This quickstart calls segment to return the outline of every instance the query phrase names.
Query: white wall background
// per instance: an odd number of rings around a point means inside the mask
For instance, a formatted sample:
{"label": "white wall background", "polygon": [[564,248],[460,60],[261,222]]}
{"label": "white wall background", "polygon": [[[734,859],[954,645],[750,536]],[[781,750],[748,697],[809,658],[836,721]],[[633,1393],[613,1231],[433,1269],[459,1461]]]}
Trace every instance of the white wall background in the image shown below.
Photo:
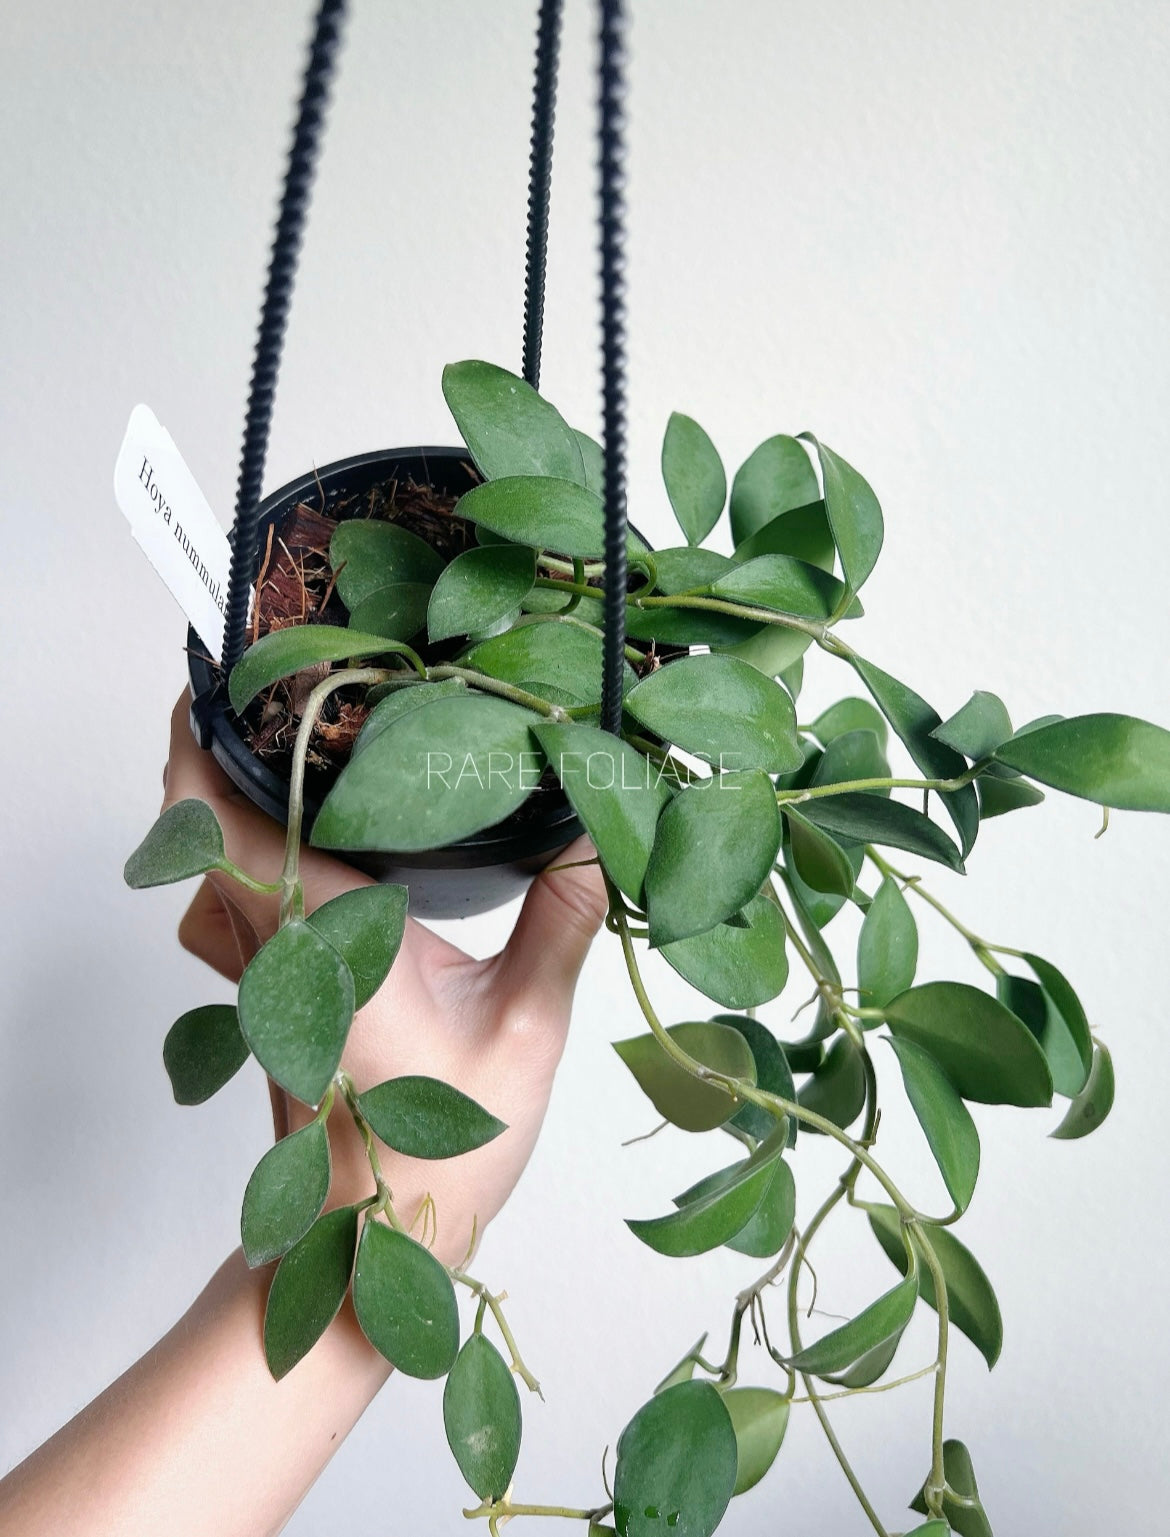
{"label": "white wall background", "polygon": [[[1170,722],[1167,653],[1170,162],[1170,12],[1157,1],[1021,0],[705,4],[643,0],[633,6],[631,249],[633,515],[652,538],[672,539],[655,466],[666,412],[680,407],[705,422],[733,467],[767,434],[811,426],[864,470],[886,505],[887,555],[867,591],[864,649],[951,712],[975,686],[999,690],[1018,717],[1116,707]],[[152,1343],[234,1244],[238,1195],[268,1136],[267,1096],[251,1071],[200,1112],[171,1105],[159,1048],[172,1017],[220,992],[172,940],[185,891],[131,896],[119,868],[156,812],[168,710],[183,678],[181,619],[131,542],[110,497],[111,466],[131,405],[150,402],[227,521],[258,296],[309,5],[4,0],[0,289],[6,764],[0,1128],[4,1241],[0,1327],[0,1464],[21,1457]],[[967,880],[939,879],[973,926],[1066,967],[1116,1054],[1120,1103],[1106,1132],[1081,1145],[1047,1142],[1048,1113],[980,1112],[985,1172],[964,1232],[996,1282],[1006,1317],[1006,1352],[992,1378],[962,1340],[956,1347],[950,1428],[970,1443],[998,1531],[1079,1534],[1142,1528],[1170,1494],[1163,1435],[1166,1084],[1165,883],[1170,827],[1122,815],[1100,843],[1091,806],[1057,801],[986,828]],[[369,3],[356,5],[298,290],[276,418],[268,484],[350,451],[451,437],[437,382],[446,359],[518,360],[531,3]],[[510,1289],[514,1323],[549,1401],[527,1406],[524,1497],[591,1503],[600,1449],[701,1329],[723,1335],[731,1295],[756,1269],[734,1255],[684,1267],[639,1249],[618,1218],[651,1211],[720,1153],[682,1135],[620,1150],[649,1121],[606,1041],[636,1028],[611,945],[591,957],[545,1137],[513,1203],[487,1239],[480,1268]],[[461,1532],[465,1492],[443,1442],[436,1389],[393,1380],[290,1526],[301,1537],[360,1522],[371,1531]],[[544,387],[575,421],[597,420],[589,6],[569,6],[559,126]],[[865,1529],[805,1410],[769,1483],[734,1505],[728,1533]],[[924,1471],[929,1389],[920,1384],[839,1414],[841,1432],[892,1525]],[[818,1265],[824,1308],[845,1313],[887,1279],[858,1218],[827,1230]],[[927,1154],[894,1114],[883,1127],[893,1163],[934,1196]],[[925,963],[971,969],[943,932],[924,920]],[[485,953],[505,932],[507,913],[471,924],[466,943]],[[850,684],[826,659],[810,686],[815,701]],[[671,1009],[685,1010],[685,989],[664,979]]]}

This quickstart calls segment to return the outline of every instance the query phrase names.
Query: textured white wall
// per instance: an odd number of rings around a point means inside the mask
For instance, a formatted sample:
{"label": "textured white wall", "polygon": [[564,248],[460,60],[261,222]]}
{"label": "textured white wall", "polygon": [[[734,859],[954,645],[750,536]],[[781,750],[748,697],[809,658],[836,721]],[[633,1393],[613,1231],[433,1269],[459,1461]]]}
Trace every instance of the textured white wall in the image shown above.
{"label": "textured white wall", "polygon": [[[811,426],[865,470],[887,509],[887,556],[867,590],[865,650],[949,712],[976,686],[999,690],[1018,717],[1113,707],[1170,721],[1167,681],[1170,326],[1167,316],[1170,13],[1158,0],[708,4],[644,0],[634,5],[631,200],[632,512],[650,537],[672,538],[655,466],[666,412],[679,407],[703,420],[733,466],[766,434]],[[221,994],[171,937],[187,893],[127,894],[119,867],[157,810],[167,713],[183,677],[180,618],[132,545],[109,496],[111,467],[130,406],[150,402],[226,521],[262,269],[305,34],[307,4],[5,3],[0,280],[7,776],[0,1137],[5,1241],[0,1336],[0,1464],[24,1454],[157,1338],[235,1241],[237,1196],[268,1135],[267,1096],[251,1071],[200,1112],[172,1106],[159,1056],[163,1030],[183,1008]],[[1170,1080],[1164,985],[1166,824],[1122,815],[1099,843],[1092,807],[1057,801],[986,829],[967,880],[941,880],[973,925],[1068,968],[1116,1055],[1120,1102],[1107,1132],[1081,1145],[1046,1142],[1047,1113],[981,1111],[985,1172],[965,1232],[997,1284],[1007,1320],[1005,1354],[991,1379],[963,1341],[955,1349],[951,1428],[970,1442],[998,1531],[1086,1534],[1137,1526],[1170,1495],[1162,1439],[1165,1086]],[[356,5],[307,244],[277,410],[268,484],[350,451],[451,437],[437,382],[446,359],[518,359],[531,3]],[[723,1332],[729,1299],[755,1262],[671,1263],[639,1249],[618,1218],[650,1211],[719,1153],[681,1135],[621,1151],[649,1117],[606,1042],[636,1028],[611,945],[591,958],[546,1135],[516,1198],[485,1243],[482,1270],[509,1288],[515,1324],[549,1401],[526,1405],[525,1497],[591,1502],[600,1448],[699,1331]],[[302,1537],[360,1521],[375,1531],[460,1532],[464,1490],[443,1443],[436,1388],[394,1380],[291,1524]],[[545,387],[575,421],[597,419],[589,6],[569,6],[554,205]],[[864,1529],[812,1423],[799,1415],[774,1476],[728,1516],[729,1533]],[[839,1426],[891,1522],[923,1473],[928,1401],[922,1385],[849,1407]],[[845,1313],[885,1278],[862,1225],[844,1215],[824,1234],[822,1306]],[[922,1145],[886,1122],[892,1162],[934,1193]],[[927,923],[925,965],[971,965]],[[468,945],[485,953],[506,929],[507,913],[471,924]],[[809,685],[815,700],[849,683],[827,660]],[[686,1009],[684,987],[664,978],[670,1011]]]}

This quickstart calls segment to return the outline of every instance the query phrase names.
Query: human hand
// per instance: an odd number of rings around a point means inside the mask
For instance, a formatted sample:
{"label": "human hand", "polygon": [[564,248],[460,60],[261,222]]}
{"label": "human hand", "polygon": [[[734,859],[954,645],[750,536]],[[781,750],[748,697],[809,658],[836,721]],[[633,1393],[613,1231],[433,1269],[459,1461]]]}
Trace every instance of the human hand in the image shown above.
{"label": "human hand", "polygon": [[[341,1064],[360,1092],[390,1077],[421,1073],[453,1084],[507,1124],[507,1130],[484,1147],[450,1161],[419,1161],[382,1149],[381,1165],[400,1217],[409,1225],[426,1195],[432,1196],[438,1220],[433,1250],[447,1265],[464,1261],[472,1240],[501,1209],[527,1163],[541,1126],[564,1045],[577,975],[607,908],[603,882],[596,865],[545,872],[533,882],[509,941],[499,954],[478,962],[410,918],[401,948],[386,983],[356,1016]],[[190,733],[185,695],[173,711],[164,808],[182,799],[198,798],[210,803],[221,823],[229,858],[261,882],[277,879],[283,860],[284,832],[231,785],[209,753],[199,750]],[[179,926],[180,943],[230,981],[238,982],[246,963],[277,929],[278,898],[249,892],[219,871],[207,876]],[[359,1137],[343,1105],[329,1118],[334,1174],[330,1205],[359,1201],[373,1192],[372,1173]],[[304,848],[300,868],[307,912],[369,879],[319,850]],[[270,1084],[277,1137],[306,1124],[313,1112]],[[593,848],[582,839],[563,856],[566,863],[590,857]]]}

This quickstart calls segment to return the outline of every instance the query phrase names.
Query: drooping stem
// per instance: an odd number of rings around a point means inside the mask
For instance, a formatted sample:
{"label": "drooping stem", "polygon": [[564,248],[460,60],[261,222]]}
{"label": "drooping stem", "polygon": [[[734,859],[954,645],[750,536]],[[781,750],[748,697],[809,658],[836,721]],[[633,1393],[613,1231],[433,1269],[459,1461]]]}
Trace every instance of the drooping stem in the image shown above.
{"label": "drooping stem", "polygon": [[[451,1279],[468,1288],[490,1310],[510,1353],[512,1370],[525,1384],[528,1389],[543,1398],[539,1382],[525,1364],[520,1354],[516,1341],[502,1309],[502,1297],[492,1294],[484,1283],[471,1276],[461,1267],[449,1268]],[[537,1513],[515,1510],[511,1513]]]}
{"label": "drooping stem", "polygon": [[921,878],[916,875],[907,875],[894,868],[873,846],[867,846],[865,852],[870,861],[882,875],[898,881],[934,910],[967,941],[976,956],[993,974],[998,975],[1005,971],[993,952],[1018,955],[1020,952],[993,945],[983,939],[968,927],[936,897],[921,884]]}
{"label": "drooping stem", "polygon": [[443,664],[427,668],[427,681],[438,681],[457,678],[478,690],[502,697],[555,721],[564,722],[570,719],[568,712],[563,708],[515,686],[489,676],[475,670],[451,664]]}

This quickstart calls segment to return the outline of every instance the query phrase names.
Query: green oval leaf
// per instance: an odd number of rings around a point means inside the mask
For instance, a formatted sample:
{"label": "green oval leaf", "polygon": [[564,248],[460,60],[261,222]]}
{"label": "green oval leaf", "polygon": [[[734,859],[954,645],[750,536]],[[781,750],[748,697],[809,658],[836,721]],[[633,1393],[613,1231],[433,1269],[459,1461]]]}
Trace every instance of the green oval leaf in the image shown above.
{"label": "green oval leaf", "polygon": [[603,448],[594,438],[578,429],[571,430],[581,452],[585,475],[585,485],[599,496],[604,496],[605,472],[605,460]]}
{"label": "green oval leaf", "polygon": [[869,701],[850,696],[829,707],[812,723],[811,732],[826,747],[839,736],[858,731],[867,730],[875,734],[884,753],[887,744],[888,730],[885,718]]}
{"label": "green oval leaf", "polygon": [[1023,809],[1043,803],[1045,794],[1021,778],[1004,779],[984,774],[976,781],[979,800],[980,818],[986,820],[1019,809]]}
{"label": "green oval leaf", "polygon": [[458,515],[511,541],[569,557],[591,560],[604,557],[604,517],[602,499],[583,485],[562,478],[512,477],[492,480],[466,493],[457,504]]}
{"label": "green oval leaf", "polygon": [[480,1500],[495,1501],[501,1499],[510,1485],[518,1459],[522,1432],[522,1417],[519,1395],[511,1372],[496,1348],[480,1333],[473,1333],[463,1346],[447,1378],[443,1399],[444,1425],[448,1443],[466,1481]]}
{"label": "green oval leaf", "polygon": [[353,1279],[353,1302],[359,1324],[372,1345],[401,1372],[414,1378],[433,1379],[444,1375],[453,1367],[459,1347],[459,1318],[453,1286],[446,1270],[432,1254],[409,1236],[367,1216],[359,1241]]}
{"label": "green oval leaf", "polygon": [[498,366],[476,359],[446,365],[441,379],[444,397],[460,432],[481,474],[490,481],[509,476],[557,476],[584,485],[585,469],[578,439],[558,412],[523,379]]}
{"label": "green oval leaf", "polygon": [[795,709],[789,693],[745,662],[729,656],[707,654],[671,661],[643,678],[625,697],[625,710],[651,732],[722,769],[744,770],[761,769],[774,774],[794,771],[803,761],[796,735]]}
{"label": "green oval leaf", "polygon": [[689,546],[654,550],[653,557],[656,574],[655,590],[665,595],[676,595],[684,593],[702,594],[708,586],[731,568],[733,563],[730,558],[711,550]]}
{"label": "green oval leaf", "polygon": [[1105,713],[1075,717],[1018,733],[996,751],[997,760],[1056,790],[1117,809],[1170,813],[1170,730],[1126,715]]}
{"label": "green oval leaf", "polygon": [[645,876],[659,816],[671,793],[656,768],[629,744],[598,728],[587,724],[540,723],[532,730],[598,853],[607,874],[634,903],[642,904]]}
{"label": "green oval leaf", "polygon": [[483,631],[523,604],[533,587],[536,574],[536,558],[533,549],[518,545],[495,545],[473,548],[456,557],[441,573],[431,593],[427,615],[428,637],[433,644],[457,635],[473,635]]}
{"label": "green oval leaf", "polygon": [[805,817],[834,838],[859,843],[872,843],[908,851],[961,873],[964,869],[962,856],[950,839],[927,817],[912,807],[874,793],[854,791],[802,802],[800,808]]}
{"label": "green oval leaf", "polygon": [[908,989],[913,983],[918,959],[918,932],[916,922],[897,881],[887,875],[878,889],[862,924],[858,939],[857,958],[860,1003],[867,1007],[884,1008],[894,997]]}
{"label": "green oval leaf", "polygon": [[385,635],[399,642],[410,641],[421,632],[425,624],[432,588],[425,583],[390,583],[352,607],[349,623],[355,632]]}
{"label": "green oval leaf", "polygon": [[1052,1074],[1055,1091],[1072,1099],[1084,1086],[1092,1060],[1092,1044],[1088,1023],[1072,990],[1056,970],[1034,957],[1045,971],[1063,999],[1073,1019],[1071,1028],[1048,988],[1025,978],[1003,974],[997,977],[997,997],[1024,1022],[1040,1044]]}
{"label": "green oval leaf", "polygon": [[737,1474],[733,1494],[739,1495],[754,1487],[770,1469],[780,1449],[787,1429],[790,1406],[789,1400],[774,1390],[756,1387],[734,1387],[723,1391],[723,1400],[731,1419],[737,1446]]}
{"label": "green oval leaf", "polygon": [[[722,1014],[714,1017],[716,1022],[730,1026],[743,1035],[749,1046],[755,1063],[757,1088],[793,1103],[797,1097],[789,1062],[782,1047],[767,1027],[752,1017],[739,1014]],[[749,1103],[744,1105],[729,1124],[751,1135],[759,1142],[766,1141],[777,1127],[777,1118],[761,1106]],[[798,1121],[790,1116],[788,1128],[788,1146],[794,1146],[797,1139]]]}
{"label": "green oval leaf", "polygon": [[[877,734],[869,729],[841,733],[828,742],[816,763],[810,782],[813,787],[844,784],[866,779],[887,779],[891,777],[891,769]],[[884,798],[889,796],[890,790],[884,787],[867,793]]]}
{"label": "green oval leaf", "polygon": [[176,1102],[181,1105],[195,1105],[205,1102],[231,1079],[247,1059],[249,1048],[241,1033],[236,1006],[218,1004],[199,1007],[185,1013],[172,1025],[164,1041],[163,1058]]}
{"label": "green oval leaf", "polygon": [[974,762],[992,755],[1013,733],[1010,717],[1004,704],[995,694],[985,691],[976,691],[968,702],[954,715],[934,729],[930,735]]}
{"label": "green oval leaf", "polygon": [[962,1097],[970,1101],[1031,1106],[1050,1105],[1052,1097],[1052,1077],[1042,1050],[1023,1022],[996,999],[969,984],[942,981],[924,984],[899,995],[887,1006],[886,1015],[892,1033],[925,1048],[933,1055]]}
{"label": "green oval leaf", "polygon": [[[781,554],[762,554],[734,566],[715,580],[710,587],[711,596],[771,609],[781,613],[816,620],[827,620],[833,615],[846,595],[846,589],[838,580],[815,565]],[[849,606],[845,617],[859,617],[863,610],[855,599]]]}
{"label": "green oval leaf", "polygon": [[783,920],[776,903],[763,893],[753,898],[742,911],[747,927],[733,927],[723,922],[704,933],[662,946],[661,955],[685,980],[719,1005],[736,1010],[754,1007],[778,996],[787,982],[788,968]]}
{"label": "green oval leaf", "polygon": [[222,867],[225,861],[224,839],[219,822],[210,805],[200,799],[185,799],[167,808],[156,821],[124,866],[124,881],[132,889],[143,889],[176,882]]}
{"label": "green oval leaf", "polygon": [[930,1053],[910,1040],[900,1040],[895,1036],[890,1042],[898,1059],[908,1097],[941,1172],[947,1189],[958,1210],[965,1211],[973,1194],[980,1164],[980,1144],[976,1126],[964,1102]]}
{"label": "green oval leaf", "polygon": [[1090,1072],[1084,1088],[1071,1102],[1063,1119],[1050,1136],[1063,1140],[1079,1139],[1096,1130],[1108,1116],[1114,1101],[1115,1082],[1111,1056],[1103,1044],[1096,1042]]}
{"label": "green oval leaf", "polygon": [[323,1097],[338,1066],[354,1013],[355,989],[353,976],[337,951],[304,920],[288,922],[259,951],[243,972],[238,995],[240,1029],[252,1052],[270,1077],[295,1097],[315,1106]]}
{"label": "green oval leaf", "polygon": [[813,445],[820,463],[826,511],[848,588],[855,593],[870,575],[880,554],[884,537],[884,525],[879,503],[870,485],[848,462],[821,443],[809,432],[801,437]]}
{"label": "green oval leaf", "polygon": [[627,639],[637,641],[657,640],[660,644],[675,646],[708,646],[726,651],[752,640],[761,631],[755,622],[716,612],[682,607],[642,607],[635,603],[627,607]]}
{"label": "green oval leaf", "polygon": [[[926,777],[948,779],[964,775],[968,766],[964,757],[930,735],[942,721],[937,712],[909,687],[860,657],[854,656],[850,660],[880,709],[906,747],[912,759]],[[942,792],[940,796],[959,834],[963,857],[969,853],[978,832],[979,812],[978,797],[973,785],[969,784],[956,791]]]}
{"label": "green oval leaf", "polygon": [[[560,619],[555,616],[522,624],[475,646],[461,658],[460,664],[558,703],[576,706],[596,704],[601,700],[604,639],[601,634],[571,618]],[[634,682],[633,670],[627,667],[627,685]]]}
{"label": "green oval leaf", "polygon": [[404,935],[409,894],[405,885],[379,884],[352,889],[326,902],[305,919],[309,926],[338,952],[353,975],[355,991],[355,1008],[361,1008],[376,994],[389,972],[398,953]]}
{"label": "green oval leaf", "polygon": [[278,1380],[285,1376],[309,1351],[337,1315],[349,1286],[357,1234],[357,1206],[347,1206],[322,1215],[280,1261],[270,1286],[264,1318],[264,1348],[270,1372]]}
{"label": "green oval leaf", "polygon": [[796,438],[786,435],[777,435],[765,441],[747,459],[734,477],[730,502],[730,517],[733,540],[737,546],[782,515],[817,502],[820,496],[820,487],[808,452]]}
{"label": "green oval leaf", "polygon": [[835,1385],[851,1389],[869,1387],[879,1380],[890,1367],[895,1357],[902,1338],[902,1331],[892,1335],[861,1357],[844,1372],[830,1375],[824,1380]]}
{"label": "green oval leaf", "polygon": [[[970,1455],[965,1445],[957,1440],[949,1439],[943,1442],[944,1479],[951,1494],[959,1496],[962,1503],[947,1495],[942,1499],[946,1522],[933,1521],[918,1529],[922,1535],[933,1530],[945,1534],[949,1531],[960,1537],[993,1537],[992,1529],[981,1502]],[[928,1512],[923,1490],[911,1503],[911,1509],[924,1514]]]}
{"label": "green oval leaf", "polygon": [[331,1177],[331,1159],[325,1123],[315,1120],[281,1140],[263,1156],[251,1175],[244,1195],[241,1217],[241,1235],[244,1257],[253,1269],[281,1256],[306,1234],[320,1214],[328,1194]]}
{"label": "green oval leaf", "polygon": [[312,844],[328,848],[412,851],[449,845],[503,820],[522,804],[539,781],[544,760],[529,730],[539,718],[512,702],[469,692],[433,700],[395,721],[346,766],[327,797],[312,829]]}
{"label": "green oval leaf", "polygon": [[[711,1130],[729,1119],[738,1107],[731,1095],[717,1084],[697,1079],[679,1064],[675,1063],[651,1033],[616,1042],[614,1048],[663,1118],[687,1131]],[[669,1027],[667,1032],[682,1049],[701,1064],[725,1076],[755,1083],[755,1065],[751,1050],[741,1032],[727,1025],[713,1022],[686,1022]]]}
{"label": "green oval leaf", "polygon": [[443,558],[420,537],[393,523],[380,520],[357,518],[340,522],[331,539],[329,554],[335,573],[338,594],[351,613],[391,586],[412,585],[433,586],[443,569]]}
{"label": "green oval leaf", "polygon": [[734,1491],[738,1468],[736,1435],[727,1408],[717,1391],[710,1383],[691,1381],[673,1385],[644,1404],[623,1431],[618,1441],[614,1488],[614,1519],[619,1537],[660,1537],[667,1531],[678,1537],[711,1537],[721,1521]]}
{"label": "green oval leaf", "polygon": [[734,559],[739,563],[767,554],[787,555],[813,565],[831,575],[836,565],[836,551],[823,500],[817,500],[779,515],[736,544]]}
{"label": "green oval leaf", "polygon": [[833,1330],[811,1345],[803,1348],[791,1359],[790,1364],[797,1372],[821,1377],[842,1371],[892,1337],[901,1335],[912,1315],[918,1296],[918,1283],[912,1276],[880,1297],[849,1322]]}
{"label": "green oval leaf", "polygon": [[261,691],[278,680],[325,661],[357,660],[402,652],[403,648],[397,639],[332,625],[315,624],[292,626],[268,633],[248,649],[231,671],[228,688],[229,698],[235,713],[240,714]]}
{"label": "green oval leaf", "polygon": [[760,890],[771,871],[780,846],[780,824],[773,786],[766,773],[758,771],[719,775],[679,792],[661,813],[645,881],[651,945],[657,947],[702,933],[742,910]]}
{"label": "green oval leaf", "polygon": [[[994,1367],[1002,1348],[1002,1320],[997,1300],[988,1278],[969,1250],[946,1228],[928,1225],[925,1230],[945,1278],[950,1321],[968,1337],[984,1357],[989,1368]],[[898,1215],[892,1206],[876,1205],[867,1209],[871,1227],[888,1258],[904,1275],[909,1268]],[[934,1283],[929,1267],[920,1260],[918,1267],[919,1288],[922,1299],[937,1311]]]}
{"label": "green oval leaf", "polygon": [[[791,1170],[785,1162],[775,1159],[775,1150],[785,1145],[785,1138],[776,1134],[777,1123],[773,1120],[770,1138],[758,1151],[759,1156],[769,1158],[774,1171],[770,1180],[765,1185],[755,1210],[735,1232],[723,1240],[724,1246],[753,1258],[769,1258],[779,1253],[791,1231],[795,1217],[795,1184]],[[674,1199],[677,1207],[687,1209],[716,1202],[721,1193],[738,1186],[740,1180],[749,1174],[749,1158],[704,1178]]]}
{"label": "green oval leaf", "polygon": [[847,898],[852,892],[855,880],[853,867],[846,853],[830,834],[810,820],[792,804],[785,803],[782,807],[788,834],[787,857],[796,873],[812,891]]}
{"label": "green oval leaf", "polygon": [[507,1128],[505,1124],[455,1087],[431,1077],[414,1075],[392,1078],[366,1091],[358,1098],[361,1109],[377,1136],[388,1146],[408,1156],[427,1159],[452,1158],[487,1144]]}
{"label": "green oval leaf", "polygon": [[698,546],[714,526],[722,513],[727,493],[726,475],[718,452],[705,430],[690,417],[674,411],[669,418],[662,449],[661,466],[667,493],[677,520],[689,543]]}
{"label": "green oval leaf", "polygon": [[[862,1055],[847,1037],[841,1035],[833,1043],[824,1059],[799,1091],[799,1102],[803,1108],[819,1114],[844,1131],[859,1117],[865,1105],[866,1087]],[[819,1129],[805,1122],[804,1131],[819,1134]]]}
{"label": "green oval leaf", "polygon": [[775,1137],[741,1163],[719,1173],[675,1199],[678,1210],[654,1219],[627,1219],[627,1226],[642,1242],[659,1253],[671,1257],[694,1257],[734,1240],[754,1216],[767,1195],[777,1171],[782,1142]]}
{"label": "green oval leaf", "polygon": [[415,673],[400,683],[379,685],[372,689],[367,697],[374,706],[362,727],[354,744],[351,757],[367,749],[391,724],[402,716],[436,699],[454,695],[465,696],[468,691],[467,684],[460,678],[445,679],[437,682],[422,682]]}

